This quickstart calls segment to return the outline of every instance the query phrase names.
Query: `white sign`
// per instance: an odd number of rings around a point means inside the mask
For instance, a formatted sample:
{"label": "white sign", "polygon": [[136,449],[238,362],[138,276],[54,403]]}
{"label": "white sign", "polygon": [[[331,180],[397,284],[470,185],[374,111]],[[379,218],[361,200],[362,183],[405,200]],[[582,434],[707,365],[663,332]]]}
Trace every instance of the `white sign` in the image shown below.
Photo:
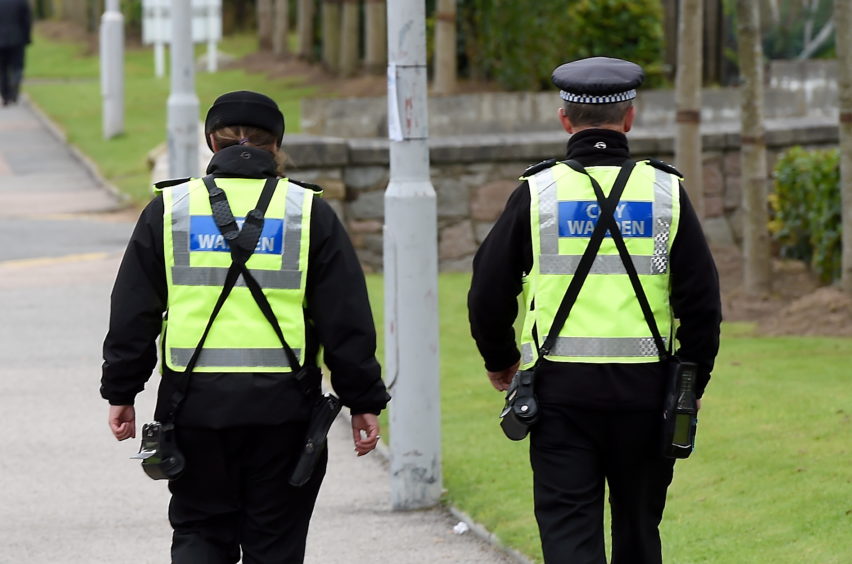
{"label": "white sign", "polygon": [[[171,10],[172,0],[143,0],[142,13],[142,39],[144,44],[170,43],[172,33]],[[192,38],[195,43],[221,41],[222,33],[221,0],[192,0]]]}

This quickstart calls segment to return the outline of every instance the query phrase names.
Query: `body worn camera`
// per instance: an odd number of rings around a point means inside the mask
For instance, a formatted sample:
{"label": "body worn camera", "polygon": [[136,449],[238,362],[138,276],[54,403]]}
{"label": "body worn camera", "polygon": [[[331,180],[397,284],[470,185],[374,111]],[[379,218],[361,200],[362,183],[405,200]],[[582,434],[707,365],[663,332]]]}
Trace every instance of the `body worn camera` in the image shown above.
{"label": "body worn camera", "polygon": [[318,398],[313,406],[303,449],[292,474],[289,480],[290,486],[301,486],[308,482],[319,459],[325,447],[327,436],[331,426],[341,409],[341,401],[332,394],[326,393]]}
{"label": "body worn camera", "polygon": [[674,359],[670,362],[663,416],[663,434],[662,443],[663,455],[669,458],[681,459],[688,458],[694,449],[697,426],[697,401],[696,394],[697,364]]}
{"label": "body worn camera", "polygon": [[517,441],[524,439],[538,419],[539,415],[538,405],[533,391],[534,379],[534,370],[523,370],[516,373],[507,392],[505,405],[500,415],[500,424],[504,433],[509,439]]}
{"label": "body worn camera", "polygon": [[185,459],[178,449],[175,438],[174,425],[153,422],[142,425],[142,439],[139,452],[130,458],[135,459],[140,459],[143,470],[151,478],[155,480],[172,480],[178,478],[184,470],[185,464]]}

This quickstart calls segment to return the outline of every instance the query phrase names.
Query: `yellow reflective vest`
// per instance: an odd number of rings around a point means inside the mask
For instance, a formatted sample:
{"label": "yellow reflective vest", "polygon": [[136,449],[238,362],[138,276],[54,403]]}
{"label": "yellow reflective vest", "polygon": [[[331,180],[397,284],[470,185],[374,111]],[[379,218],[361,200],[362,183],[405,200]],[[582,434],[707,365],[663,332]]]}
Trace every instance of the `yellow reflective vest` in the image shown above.
{"label": "yellow reflective vest", "polygon": [[[167,316],[163,326],[163,361],[171,370],[184,371],[200,339],[220,294],[231,259],[230,250],[213,219],[207,190],[201,179],[193,179],[185,183],[162,189],[164,204],[164,250],[168,293]],[[315,192],[280,179],[265,215],[264,227],[256,248],[246,265],[263,289],[289,346],[293,349],[301,364],[305,363],[305,320],[303,310],[309,246],[311,208]],[[289,363],[278,338],[240,277],[213,324],[195,368],[195,372],[290,372]],[[233,214],[239,224],[256,205],[264,184],[265,179],[217,178],[216,183],[226,194]]]}
{"label": "yellow reflective vest", "polygon": [[[521,366],[528,369],[536,362],[539,348],[545,339],[598,219],[599,207],[589,178],[561,162],[527,177],[531,198],[531,231],[533,251],[533,267],[523,280],[526,309],[521,344]],[[632,363],[655,362],[659,354],[613,240],[608,233],[602,243],[590,271],[547,359],[555,362]],[[661,335],[669,349],[673,322],[669,299],[669,258],[679,219],[679,177],[640,160],[633,170],[615,212],[615,218],[637,271]],[[587,168],[607,196],[621,167],[597,166]]]}

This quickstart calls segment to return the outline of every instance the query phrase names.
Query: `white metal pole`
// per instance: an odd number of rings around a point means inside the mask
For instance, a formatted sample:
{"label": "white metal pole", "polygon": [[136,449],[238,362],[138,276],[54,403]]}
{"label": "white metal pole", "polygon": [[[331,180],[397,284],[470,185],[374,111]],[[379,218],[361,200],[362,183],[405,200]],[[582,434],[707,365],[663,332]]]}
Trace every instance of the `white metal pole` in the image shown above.
{"label": "white metal pole", "polygon": [[425,6],[423,0],[396,0],[387,3],[389,60],[388,69],[388,92],[390,155],[390,181],[384,198],[385,210],[384,242],[386,379],[393,384],[390,408],[391,494],[392,507],[397,510],[419,509],[437,504],[442,491],[438,334],[437,263],[437,214],[436,195],[430,180],[427,117],[427,83],[425,17]]}
{"label": "white metal pole", "polygon": [[206,8],[207,45],[207,51],[206,55],[207,63],[207,71],[211,73],[217,71],[217,36],[216,31],[217,13],[221,8],[221,4],[213,0],[208,0]]}
{"label": "white metal pole", "polygon": [[102,127],[104,139],[109,139],[124,132],[124,84],[123,61],[124,45],[123,16],[119,9],[119,0],[107,0],[100,27],[100,62],[102,102]]}
{"label": "white metal pole", "polygon": [[155,76],[159,78],[163,77],[165,73],[164,54],[164,44],[160,41],[156,41],[154,44]]}
{"label": "white metal pole", "polygon": [[199,103],[195,92],[191,10],[191,2],[184,0],[172,0],[171,83],[171,91],[168,100],[168,137],[169,173],[172,178],[198,176],[198,151],[199,139],[198,135]]}
{"label": "white metal pole", "polygon": [[[155,77],[162,78],[165,74],[165,48],[166,38],[171,36],[169,9],[170,0],[147,0],[151,15],[152,13],[151,23],[154,46],[154,57]],[[170,29],[163,29],[168,25]]]}

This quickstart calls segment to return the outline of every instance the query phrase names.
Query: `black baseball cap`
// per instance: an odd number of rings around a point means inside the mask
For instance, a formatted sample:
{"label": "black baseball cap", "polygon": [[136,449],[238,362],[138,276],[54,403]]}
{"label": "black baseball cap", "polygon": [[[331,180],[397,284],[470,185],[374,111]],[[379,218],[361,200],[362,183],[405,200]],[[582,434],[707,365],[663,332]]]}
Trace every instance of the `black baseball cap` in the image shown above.
{"label": "black baseball cap", "polygon": [[218,129],[229,126],[240,125],[256,127],[270,132],[276,137],[278,146],[282,143],[285,126],[284,117],[274,100],[267,96],[253,91],[234,91],[219,96],[214,102],[208,111],[205,121],[205,136],[208,146],[212,149],[210,142],[210,133]]}

